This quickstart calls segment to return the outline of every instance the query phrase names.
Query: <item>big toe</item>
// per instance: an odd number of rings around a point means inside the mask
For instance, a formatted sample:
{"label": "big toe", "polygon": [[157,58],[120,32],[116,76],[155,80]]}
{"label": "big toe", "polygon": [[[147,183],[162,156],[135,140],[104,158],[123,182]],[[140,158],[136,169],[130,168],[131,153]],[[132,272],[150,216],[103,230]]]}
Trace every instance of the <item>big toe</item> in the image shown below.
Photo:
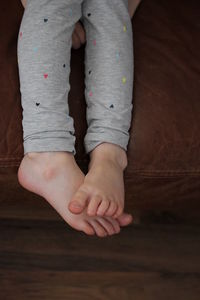
{"label": "big toe", "polygon": [[87,205],[88,194],[84,191],[80,189],[74,194],[74,195],[69,203],[68,207],[71,212],[75,214],[80,214],[84,210]]}
{"label": "big toe", "polygon": [[131,214],[123,213],[123,214],[119,216],[116,220],[118,220],[118,221],[121,227],[122,226],[126,226],[130,224],[131,222],[132,224],[133,218]]}

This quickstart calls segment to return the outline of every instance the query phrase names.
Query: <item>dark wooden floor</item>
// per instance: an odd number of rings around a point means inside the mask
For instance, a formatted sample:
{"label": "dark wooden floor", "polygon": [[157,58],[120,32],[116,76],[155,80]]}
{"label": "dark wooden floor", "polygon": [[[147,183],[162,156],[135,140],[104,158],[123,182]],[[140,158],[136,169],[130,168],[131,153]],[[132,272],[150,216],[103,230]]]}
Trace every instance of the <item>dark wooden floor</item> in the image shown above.
{"label": "dark wooden floor", "polygon": [[[106,238],[88,237],[83,233],[75,231],[58,218],[31,218],[29,213],[29,218],[7,217],[5,213],[0,215],[0,230],[1,234],[0,251],[0,300],[31,300],[35,299],[62,300],[66,299],[73,300],[100,299],[105,300],[109,299],[158,300],[164,299],[200,300],[200,229],[198,225],[168,221],[164,218],[162,223],[162,218],[156,223],[150,222],[151,217],[145,224],[135,224],[123,229],[119,235]],[[52,211],[50,207],[46,206],[46,210]]]}

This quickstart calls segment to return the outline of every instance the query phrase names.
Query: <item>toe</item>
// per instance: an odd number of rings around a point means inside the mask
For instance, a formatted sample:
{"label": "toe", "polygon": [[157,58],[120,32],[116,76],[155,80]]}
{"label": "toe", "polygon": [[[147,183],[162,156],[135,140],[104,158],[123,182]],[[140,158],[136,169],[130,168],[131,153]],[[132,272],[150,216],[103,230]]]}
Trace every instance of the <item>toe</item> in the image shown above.
{"label": "toe", "polygon": [[121,204],[118,205],[118,208],[116,212],[113,216],[113,218],[117,218],[122,215],[124,210],[124,206],[122,202]]}
{"label": "toe", "polygon": [[101,224],[109,235],[111,235],[115,234],[115,230],[112,224],[112,222],[111,222],[107,219],[104,217],[97,217],[98,222],[101,223]]}
{"label": "toe", "polygon": [[95,232],[93,228],[88,222],[88,221],[85,220],[82,225],[82,229],[81,230],[87,234],[90,235],[94,235],[95,233]]}
{"label": "toe", "polygon": [[103,217],[105,218],[111,223],[114,229],[115,233],[119,233],[121,229],[120,230],[120,225],[117,219],[113,219],[112,217]]}
{"label": "toe", "polygon": [[87,204],[88,197],[88,193],[87,193],[83,190],[79,189],[74,195],[70,202],[68,207],[71,212],[76,214],[80,214],[83,211]]}
{"label": "toe", "polygon": [[87,212],[89,216],[95,216],[97,211],[97,209],[102,200],[102,197],[98,195],[94,195],[96,196],[92,197],[89,203],[88,207]]}
{"label": "toe", "polygon": [[105,211],[105,216],[113,216],[116,212],[118,208],[118,207],[115,201],[113,199],[110,203],[110,205],[106,212]]}
{"label": "toe", "polygon": [[95,231],[97,235],[97,236],[102,237],[108,236],[107,235],[107,233],[103,226],[96,220],[98,219],[92,219],[88,221],[92,226]]}
{"label": "toe", "polygon": [[123,213],[122,215],[117,218],[117,222],[118,221],[120,226],[126,226],[133,222],[133,218],[131,214]]}
{"label": "toe", "polygon": [[110,204],[110,201],[108,199],[104,198],[98,208],[97,213],[98,216],[103,216],[105,212],[108,208]]}

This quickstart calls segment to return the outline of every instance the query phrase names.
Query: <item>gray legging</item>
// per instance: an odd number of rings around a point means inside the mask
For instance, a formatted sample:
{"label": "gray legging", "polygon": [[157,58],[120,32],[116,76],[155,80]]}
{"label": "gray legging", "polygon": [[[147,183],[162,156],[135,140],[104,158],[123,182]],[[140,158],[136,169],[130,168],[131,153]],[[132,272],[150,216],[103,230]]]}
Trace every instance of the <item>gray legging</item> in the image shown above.
{"label": "gray legging", "polygon": [[85,95],[87,106],[87,116],[88,129],[84,141],[86,154],[103,142],[108,142],[118,145],[127,150],[132,112],[132,97],[134,70],[132,25],[128,10],[128,0],[28,0],[19,31],[18,42],[18,59],[23,112],[23,120],[24,154],[29,152],[58,151],[69,151],[76,155],[74,121],[69,114],[68,95],[70,88],[69,80],[70,68],[70,60],[72,41],[72,35],[76,22],[81,19],[86,32],[85,63]]}

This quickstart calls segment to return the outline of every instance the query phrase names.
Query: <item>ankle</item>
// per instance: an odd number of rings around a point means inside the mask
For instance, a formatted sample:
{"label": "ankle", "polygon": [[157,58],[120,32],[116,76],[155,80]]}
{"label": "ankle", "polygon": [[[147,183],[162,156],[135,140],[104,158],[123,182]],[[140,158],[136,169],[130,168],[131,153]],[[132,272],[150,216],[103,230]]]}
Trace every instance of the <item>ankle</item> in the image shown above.
{"label": "ankle", "polygon": [[56,177],[56,176],[61,170],[65,169],[67,164],[70,167],[75,166],[75,162],[74,155],[69,152],[53,151],[51,152],[31,152],[27,153],[24,157],[24,163],[29,164],[31,169],[32,168],[34,169],[36,173],[40,174],[42,179],[48,181]]}
{"label": "ankle", "polygon": [[53,162],[55,160],[57,161],[62,160],[68,158],[70,159],[74,157],[74,156],[71,152],[59,151],[54,151],[50,152],[30,152],[26,153],[25,157],[26,157],[32,160],[42,160],[48,162]]}
{"label": "ankle", "polygon": [[116,164],[123,170],[126,168],[128,163],[127,158],[126,151],[122,148],[119,146],[115,144],[105,142],[99,145],[90,152],[90,166],[91,168],[92,164],[98,160],[105,160],[107,159],[114,162]]}
{"label": "ankle", "polygon": [[73,153],[61,151],[54,151],[50,152],[30,152],[25,155],[24,158],[25,161],[29,161],[36,166],[37,166],[42,170],[47,170],[54,169],[62,168],[64,166],[74,164],[75,166],[75,159]]}

